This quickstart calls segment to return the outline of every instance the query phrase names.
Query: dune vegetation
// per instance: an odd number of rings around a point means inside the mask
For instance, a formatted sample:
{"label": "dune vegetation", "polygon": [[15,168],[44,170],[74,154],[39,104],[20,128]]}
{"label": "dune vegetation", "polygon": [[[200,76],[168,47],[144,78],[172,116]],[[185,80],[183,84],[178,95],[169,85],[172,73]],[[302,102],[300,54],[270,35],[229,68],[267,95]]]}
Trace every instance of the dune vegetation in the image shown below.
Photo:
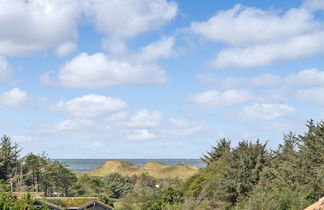
{"label": "dune vegetation", "polygon": [[[221,139],[201,158],[207,166],[199,169],[192,166],[178,165],[170,166],[155,162],[151,162],[141,167],[122,161],[108,161],[98,168],[87,173],[76,173],[71,171],[63,165],[57,162],[52,162],[44,155],[29,154],[23,158],[19,158],[20,150],[18,145],[12,144],[8,136],[1,137],[0,151],[0,209],[35,209],[33,205],[34,199],[38,199],[61,206],[76,205],[85,202],[90,197],[96,197],[100,202],[120,210],[206,210],[210,209],[247,210],[296,210],[303,209],[319,200],[324,194],[324,122],[316,124],[310,120],[307,125],[307,131],[301,135],[290,133],[284,136],[283,143],[274,150],[267,148],[267,144],[260,141],[241,141],[234,147],[228,139]],[[71,197],[80,197],[71,203],[71,199],[51,199],[50,196]],[[47,198],[33,198],[32,195],[43,195]],[[24,194],[27,192],[34,192],[31,194]]]}
{"label": "dune vegetation", "polygon": [[149,162],[142,167],[138,166],[128,162],[116,160],[111,160],[106,162],[98,168],[93,170],[85,173],[91,176],[100,176],[102,177],[112,173],[118,173],[124,176],[128,176],[137,175],[144,173],[146,173],[151,176],[158,179],[172,178],[176,178],[185,179],[197,173],[199,168],[195,166],[189,166],[181,164],[171,165],[165,165],[158,162]]}

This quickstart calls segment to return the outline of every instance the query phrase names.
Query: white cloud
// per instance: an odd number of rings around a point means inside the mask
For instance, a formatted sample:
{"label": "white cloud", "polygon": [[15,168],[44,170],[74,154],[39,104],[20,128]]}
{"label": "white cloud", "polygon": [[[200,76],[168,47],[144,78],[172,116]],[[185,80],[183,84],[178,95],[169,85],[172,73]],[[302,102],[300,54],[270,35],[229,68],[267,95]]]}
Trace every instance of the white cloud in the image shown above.
{"label": "white cloud", "polygon": [[193,22],[190,27],[191,31],[201,36],[206,40],[229,43],[230,46],[218,52],[215,58],[207,64],[212,68],[218,69],[235,67],[248,68],[270,64],[274,62],[302,58],[324,53],[324,23],[317,19],[311,8],[321,9],[323,0],[308,0],[302,7],[290,9],[283,13],[273,10],[265,10],[237,5],[232,9],[220,12],[206,21],[200,22]]}
{"label": "white cloud", "polygon": [[90,0],[88,5],[86,7],[86,13],[89,15],[91,20],[99,31],[103,33],[107,36],[113,39],[119,39],[123,40],[132,38],[141,33],[156,29],[164,24],[174,18],[177,12],[177,7],[176,3],[163,0],[126,0],[122,1],[116,0],[112,0],[108,1],[104,0]]}
{"label": "white cloud", "polygon": [[102,142],[97,141],[95,142],[91,145],[97,148],[104,148],[104,144],[100,143]]}
{"label": "white cloud", "polygon": [[32,141],[32,137],[28,136],[20,135],[15,135],[14,137],[13,135],[13,140],[16,142],[20,143],[27,142],[31,142]]}
{"label": "white cloud", "polygon": [[205,86],[210,87],[215,87],[224,89],[243,88],[260,87],[293,86],[317,86],[321,87],[324,86],[324,72],[317,69],[307,69],[292,73],[286,76],[282,76],[271,74],[263,74],[255,76],[250,78],[246,77],[231,77],[233,76],[226,77],[218,76],[214,74],[202,74],[197,76],[199,83]]}
{"label": "white cloud", "polygon": [[149,130],[145,129],[136,129],[134,130],[130,130],[126,136],[128,139],[135,140],[150,140],[158,138],[155,134],[151,133]]}
{"label": "white cloud", "polygon": [[281,77],[273,74],[264,74],[252,78],[251,81],[252,86],[257,87],[269,87],[279,85],[282,81]]}
{"label": "white cloud", "polygon": [[175,53],[174,49],[175,39],[174,37],[165,37],[160,40],[156,42],[151,43],[148,45],[140,49],[140,53],[137,55],[139,59],[147,61],[155,60],[161,58],[167,58],[173,56]]}
{"label": "white cloud", "polygon": [[195,104],[199,105],[203,107],[215,108],[226,107],[238,104],[241,104],[250,101],[253,97],[250,93],[242,90],[229,90],[222,92],[215,90],[209,90],[196,94],[194,94],[189,97],[189,101]]}
{"label": "white cloud", "polygon": [[86,128],[84,127],[89,127],[94,126],[94,122],[90,120],[78,119],[67,119],[69,120],[65,120],[58,123],[53,126],[54,129],[63,131],[76,130],[80,130]]}
{"label": "white cloud", "polygon": [[57,81],[53,78],[54,72],[55,71],[48,71],[39,76],[39,79],[42,84],[47,85],[57,85]]}
{"label": "white cloud", "polygon": [[112,0],[108,1],[104,0],[89,0],[88,4],[85,4],[85,12],[90,22],[96,27],[97,31],[103,33],[106,37],[103,41],[103,47],[112,54],[118,55],[126,53],[127,51],[126,41],[135,37],[140,34],[157,29],[175,17],[177,13],[177,3],[165,0],[124,0],[126,1]]}
{"label": "white cloud", "polygon": [[244,117],[250,120],[274,120],[291,114],[295,112],[295,109],[285,104],[255,104],[250,106],[246,106],[244,109]]}
{"label": "white cloud", "polygon": [[265,65],[272,63],[276,61],[283,61],[293,59],[302,58],[310,56],[317,54],[324,53],[324,32],[319,32],[317,33],[309,34],[293,37],[290,39],[278,42],[274,42],[256,45],[250,47],[242,48],[230,48],[222,50],[217,54],[215,59],[209,62],[209,66],[213,68],[219,69],[233,67],[238,67],[247,68]]}
{"label": "white cloud", "polygon": [[89,118],[104,117],[108,114],[113,112],[117,112],[126,108],[127,106],[126,102],[118,98],[114,98],[103,96],[92,94],[88,95],[83,95],[85,96],[75,98],[69,101],[63,101],[63,100],[56,104],[51,106],[51,110],[56,111],[61,111],[66,112],[70,114],[75,117],[84,118]]}
{"label": "white cloud", "polygon": [[229,10],[219,12],[219,13],[212,17],[208,21],[202,22],[193,22],[190,27],[191,30],[208,40],[224,42],[238,46],[268,42],[277,41],[299,35],[311,33],[316,31],[320,28],[322,28],[322,24],[315,20],[314,16],[308,10],[302,9],[289,9],[286,13],[282,14],[276,11],[270,10],[268,11],[250,7],[244,7],[240,5],[236,5],[235,7]]}
{"label": "white cloud", "polygon": [[290,85],[296,85],[315,86],[324,86],[324,72],[316,69],[307,69],[296,73],[288,75],[286,79],[286,83]]}
{"label": "white cloud", "polygon": [[128,122],[126,122],[126,126],[131,127],[141,128],[154,127],[158,126],[163,118],[163,115],[158,111],[151,111],[144,109],[138,111],[133,115],[131,116]]}
{"label": "white cloud", "polygon": [[201,84],[208,87],[218,87],[224,89],[229,89],[247,87],[270,87],[275,86],[282,83],[282,78],[279,76],[272,74],[264,74],[256,76],[251,78],[243,77],[224,77],[218,76],[211,74],[200,74],[202,75],[198,75],[198,79]]}
{"label": "white cloud", "polygon": [[122,111],[114,113],[110,114],[107,118],[104,119],[107,121],[118,122],[122,122],[127,120],[128,118],[128,113],[125,111]]}
{"label": "white cloud", "polygon": [[11,74],[11,68],[9,64],[8,63],[5,58],[0,56],[0,81],[1,81],[5,80],[9,78]]}
{"label": "white cloud", "polygon": [[118,60],[109,60],[104,54],[98,53],[89,56],[87,53],[82,53],[76,57],[62,67],[58,75],[58,78],[62,85],[66,87],[73,87],[75,88],[80,87],[95,88],[116,85],[137,85],[160,84],[166,82],[166,76],[163,70],[155,64],[150,64],[134,63]]}
{"label": "white cloud", "polygon": [[219,87],[225,89],[231,89],[241,87],[245,87],[249,85],[248,83],[248,79],[244,77],[224,77],[218,76],[211,74],[200,74],[202,75],[198,75],[198,77],[199,83],[205,86],[210,87]]}
{"label": "white cloud", "polygon": [[307,9],[313,10],[317,11],[315,10],[324,10],[324,0],[305,0],[303,4],[303,7]]}
{"label": "white cloud", "polygon": [[322,105],[324,106],[324,88],[322,87],[320,88],[314,88],[303,90],[301,90],[297,92],[297,96],[303,99],[317,104]]}
{"label": "white cloud", "polygon": [[87,139],[102,138],[111,128],[101,121],[88,119],[67,119],[62,121],[61,121],[54,124],[50,124],[40,125],[38,129],[39,132],[53,135],[58,136],[62,136],[70,138],[85,139]]}
{"label": "white cloud", "polygon": [[61,51],[60,47],[66,43],[75,43],[77,36],[77,22],[81,12],[79,2],[75,0],[35,0],[25,1],[19,0],[0,0],[0,55],[22,55],[31,53],[38,50],[45,50],[58,48]]}
{"label": "white cloud", "polygon": [[69,42],[64,44],[63,44],[59,46],[58,47],[56,50],[56,54],[59,56],[64,56],[68,55],[74,51],[76,47],[76,44],[74,43]]}
{"label": "white cloud", "polygon": [[24,91],[18,88],[14,88],[10,90],[1,94],[0,95],[0,107],[5,106],[18,106],[22,105],[27,102],[27,93]]}
{"label": "white cloud", "polygon": [[168,135],[183,136],[190,136],[199,132],[202,131],[202,126],[198,123],[182,119],[178,119],[172,118],[170,120],[172,127],[166,130],[166,134]]}

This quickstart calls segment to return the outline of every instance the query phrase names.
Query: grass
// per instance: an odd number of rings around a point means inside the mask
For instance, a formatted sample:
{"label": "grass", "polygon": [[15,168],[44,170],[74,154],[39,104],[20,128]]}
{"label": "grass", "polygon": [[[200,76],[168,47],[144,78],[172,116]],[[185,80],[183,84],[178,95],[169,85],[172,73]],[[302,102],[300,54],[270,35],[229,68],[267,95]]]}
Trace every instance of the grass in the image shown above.
{"label": "grass", "polygon": [[55,206],[62,207],[80,207],[90,202],[94,201],[98,201],[98,199],[94,197],[56,197],[51,198],[47,197],[49,198],[36,199],[42,202],[50,204]]}

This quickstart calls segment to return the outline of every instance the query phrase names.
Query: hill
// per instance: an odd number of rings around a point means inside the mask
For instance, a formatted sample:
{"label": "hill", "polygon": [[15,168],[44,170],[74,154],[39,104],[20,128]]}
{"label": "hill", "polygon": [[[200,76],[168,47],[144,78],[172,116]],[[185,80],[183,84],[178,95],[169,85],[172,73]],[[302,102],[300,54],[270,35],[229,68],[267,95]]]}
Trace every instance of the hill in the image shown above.
{"label": "hill", "polygon": [[177,178],[177,177],[182,179],[187,178],[198,172],[198,168],[195,166],[190,166],[182,164],[172,165],[165,165],[158,162],[149,162],[142,167],[137,166],[131,163],[124,161],[115,160],[111,160],[106,162],[97,168],[93,170],[85,173],[91,176],[104,176],[108,174],[116,172],[126,176],[130,176],[143,173],[147,173],[152,176],[159,179],[168,178]]}

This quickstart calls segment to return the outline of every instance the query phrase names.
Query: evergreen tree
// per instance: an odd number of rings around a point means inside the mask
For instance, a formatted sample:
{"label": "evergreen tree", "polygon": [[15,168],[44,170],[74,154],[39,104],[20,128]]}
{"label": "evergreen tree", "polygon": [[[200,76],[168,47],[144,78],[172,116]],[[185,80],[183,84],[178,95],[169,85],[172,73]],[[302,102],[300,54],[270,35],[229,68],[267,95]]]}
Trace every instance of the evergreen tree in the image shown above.
{"label": "evergreen tree", "polygon": [[[0,179],[2,179],[6,180],[10,179],[11,187],[12,191],[15,183],[16,185],[19,180],[20,167],[19,156],[20,150],[17,144],[12,144],[11,139],[7,136],[4,135],[0,140]],[[13,182],[15,181],[16,183]]]}
{"label": "evergreen tree", "polygon": [[216,146],[212,146],[212,150],[205,155],[201,158],[203,162],[207,164],[208,165],[218,160],[229,153],[231,149],[231,142],[223,138],[218,141]]}

